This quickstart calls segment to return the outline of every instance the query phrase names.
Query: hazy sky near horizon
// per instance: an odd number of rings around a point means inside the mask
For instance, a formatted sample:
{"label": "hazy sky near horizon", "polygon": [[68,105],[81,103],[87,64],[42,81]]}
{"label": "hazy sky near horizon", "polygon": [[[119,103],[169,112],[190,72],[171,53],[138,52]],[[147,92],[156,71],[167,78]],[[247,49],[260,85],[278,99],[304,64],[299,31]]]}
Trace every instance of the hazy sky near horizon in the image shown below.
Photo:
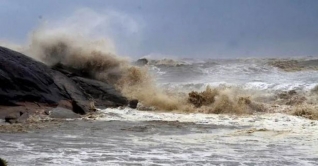
{"label": "hazy sky near horizon", "polygon": [[82,22],[76,25],[79,32],[82,27],[88,27],[101,37],[110,37],[114,41],[118,53],[135,57],[140,57],[148,55],[157,56],[194,58],[195,57],[213,58],[250,57],[259,57],[318,56],[318,0],[75,0],[32,0],[28,1],[16,0],[0,0],[1,9],[0,14],[0,39],[21,42],[25,41],[29,33],[44,22],[71,22],[68,20]]}

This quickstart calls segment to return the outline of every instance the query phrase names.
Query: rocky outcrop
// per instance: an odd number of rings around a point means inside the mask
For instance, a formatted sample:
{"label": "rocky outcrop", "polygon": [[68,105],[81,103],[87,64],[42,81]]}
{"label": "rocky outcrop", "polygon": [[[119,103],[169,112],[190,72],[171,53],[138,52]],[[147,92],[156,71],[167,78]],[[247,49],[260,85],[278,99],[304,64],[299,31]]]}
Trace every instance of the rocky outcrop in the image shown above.
{"label": "rocky outcrop", "polygon": [[63,99],[67,98],[65,91],[61,90],[56,84],[52,76],[55,72],[45,65],[39,62],[35,61],[28,57],[22,54],[8,49],[0,46],[0,105],[18,105],[19,102],[35,102],[54,104]]}
{"label": "rocky outcrop", "polygon": [[[40,62],[38,62],[22,54],[0,46],[0,106],[20,108],[18,109],[5,109],[5,111],[0,110],[0,114],[2,118],[7,117],[8,121],[15,121],[26,112],[30,110],[27,103],[36,103],[40,108],[47,107],[55,107],[62,104],[66,106],[65,108],[71,107],[74,112],[80,114],[85,114],[91,110],[92,100],[94,101],[96,106],[105,107],[115,107],[128,105],[128,100],[123,96],[112,86],[106,83],[83,77],[89,77],[88,73],[83,73],[65,68],[51,68]],[[18,111],[24,105],[22,112]]]}
{"label": "rocky outcrop", "polygon": [[57,71],[54,71],[53,78],[55,84],[56,84],[63,95],[63,97],[69,100],[71,100],[73,111],[79,114],[84,114],[88,112],[89,112],[89,102],[86,100],[88,100],[86,96],[76,84],[73,80],[69,79],[68,77]]}
{"label": "rocky outcrop", "polygon": [[82,107],[77,113],[84,114],[89,111],[84,106],[87,99],[85,96],[72,80],[67,77],[61,73],[57,71],[51,69],[44,64],[36,61],[20,53],[11,50],[6,48],[0,47],[0,105],[10,106],[24,105],[23,102],[33,102],[49,104],[53,106],[58,105],[59,101],[64,100],[76,101]]}
{"label": "rocky outcrop", "polygon": [[71,77],[71,78],[78,86],[83,91],[87,98],[93,100],[95,104],[95,106],[100,107],[116,107],[125,105],[129,104],[127,98],[122,96],[112,85],[99,81],[85,78],[81,77]]}
{"label": "rocky outcrop", "polygon": [[115,87],[110,84],[96,80],[94,80],[91,74],[87,72],[77,70],[73,68],[67,67],[61,64],[58,64],[53,67],[53,69],[62,73],[74,82],[76,85],[81,91],[87,100],[94,101],[95,106],[100,107],[98,108],[111,107],[116,107],[121,106],[128,105],[128,101],[126,97],[122,96],[115,88]]}

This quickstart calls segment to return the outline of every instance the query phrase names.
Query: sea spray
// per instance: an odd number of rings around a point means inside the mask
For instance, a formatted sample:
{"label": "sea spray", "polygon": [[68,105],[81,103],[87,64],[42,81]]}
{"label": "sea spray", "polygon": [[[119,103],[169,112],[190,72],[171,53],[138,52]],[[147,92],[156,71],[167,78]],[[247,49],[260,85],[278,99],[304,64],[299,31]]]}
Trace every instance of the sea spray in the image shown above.
{"label": "sea spray", "polygon": [[248,96],[243,94],[235,94],[235,90],[231,88],[214,88],[212,89],[211,87],[207,86],[205,90],[206,91],[199,92],[193,91],[189,93],[189,95],[188,102],[196,106],[197,107],[196,111],[198,112],[209,113],[214,113],[218,114],[222,113],[239,114],[243,114],[257,112],[261,112],[265,111],[265,108],[263,104],[256,102],[251,100],[252,95]]}
{"label": "sea spray", "polygon": [[[149,64],[141,67],[132,65],[128,59],[117,55],[113,49],[111,42],[106,39],[91,38],[88,36],[47,29],[41,28],[31,34],[29,41],[26,45],[10,45],[15,49],[24,53],[52,67],[60,65],[85,73],[89,77],[112,84],[126,96],[131,99],[138,99],[145,107],[152,107],[156,110],[168,111],[189,112],[240,114],[249,114],[257,112],[270,112],[271,109],[279,110],[276,106],[284,106],[285,110],[295,115],[308,117],[313,119],[317,116],[310,116],[307,114],[316,114],[315,106],[317,99],[316,87],[310,92],[293,93],[283,92],[249,91],[241,87],[235,86],[224,86],[208,87],[203,91],[195,91],[188,93],[190,91],[179,92],[172,90],[167,90],[158,87],[153,75],[149,71]],[[178,68],[181,65],[172,65],[172,67]],[[161,63],[154,65],[161,65],[161,67],[166,67]],[[170,61],[168,61],[169,67],[171,67]],[[301,97],[306,95],[306,98]]]}
{"label": "sea spray", "polygon": [[238,97],[227,90],[218,90],[220,94],[213,98],[203,94],[209,94],[209,88],[207,88],[206,92],[202,92],[204,101],[210,104],[205,104],[204,111],[202,109],[196,109],[191,102],[187,102],[188,98],[187,94],[180,95],[173,92],[167,92],[157,86],[152,76],[149,72],[147,66],[141,67],[131,65],[128,58],[124,58],[116,55],[113,50],[109,49],[106,40],[91,39],[91,38],[83,36],[77,36],[71,33],[66,33],[63,31],[56,31],[44,29],[40,29],[32,34],[27,46],[22,49],[28,55],[52,67],[57,65],[61,65],[86,74],[86,76],[112,84],[122,92],[126,96],[131,99],[137,99],[146,106],[153,107],[157,110],[189,112],[222,113],[246,113],[247,111],[240,106],[243,105],[247,105],[238,101]]}
{"label": "sea spray", "polygon": [[148,71],[147,67],[140,67],[131,65],[128,58],[117,56],[108,44],[111,43],[104,39],[93,39],[86,36],[73,34],[70,32],[52,30],[50,29],[41,28],[31,34],[29,41],[25,46],[14,47],[13,49],[20,51],[35,59],[53,67],[57,65],[61,65],[74,70],[79,71],[89,77],[112,84],[122,92],[126,96],[131,99],[138,99],[143,104],[147,106],[152,106],[159,110],[178,110],[182,109],[182,101],[177,97],[173,95],[169,95],[159,88],[156,85],[152,77]]}

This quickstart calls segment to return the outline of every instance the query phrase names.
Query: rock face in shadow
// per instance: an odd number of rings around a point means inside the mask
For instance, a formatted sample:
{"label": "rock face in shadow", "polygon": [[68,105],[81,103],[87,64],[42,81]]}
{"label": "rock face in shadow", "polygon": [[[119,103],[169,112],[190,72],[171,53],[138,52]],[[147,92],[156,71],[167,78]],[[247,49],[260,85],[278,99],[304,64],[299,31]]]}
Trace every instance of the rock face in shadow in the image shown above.
{"label": "rock face in shadow", "polygon": [[90,73],[82,71],[79,71],[73,68],[67,67],[61,64],[56,65],[51,68],[62,73],[74,82],[75,82],[76,85],[83,93],[86,99],[91,100],[89,101],[94,101],[95,106],[100,108],[111,107],[125,106],[128,105],[128,101],[126,97],[122,96],[122,94],[117,91],[114,86],[104,82],[92,79],[92,77]]}
{"label": "rock face in shadow", "polygon": [[[74,112],[80,114],[85,114],[90,110],[91,104],[90,100],[94,100],[96,102],[96,106],[110,107],[111,106],[124,106],[128,104],[128,100],[119,93],[112,86],[102,82],[86,78],[81,77],[82,73],[72,74],[75,71],[68,71],[66,68],[61,71],[52,69],[44,64],[36,61],[22,54],[0,46],[0,106],[25,106],[25,103],[39,103],[39,105],[44,104],[55,108],[62,101],[69,102]],[[87,76],[84,73],[83,76]]]}
{"label": "rock face in shadow", "polygon": [[19,105],[18,102],[35,102],[43,103],[54,104],[63,99],[69,98],[61,88],[56,85],[54,80],[52,76],[55,72],[45,65],[39,62],[35,61],[28,57],[22,54],[8,49],[0,46],[0,105]]}
{"label": "rock face in shadow", "polygon": [[113,86],[103,82],[99,81],[75,76],[77,77],[71,77],[71,78],[82,90],[85,94],[87,98],[92,99],[94,100],[95,104],[95,106],[100,107],[107,107],[111,106],[112,107],[116,107],[125,105],[129,104],[127,98],[123,97]]}
{"label": "rock face in shadow", "polygon": [[129,107],[135,109],[137,108],[138,104],[139,101],[135,99],[134,100],[130,100],[129,103]]}
{"label": "rock face in shadow", "polygon": [[88,112],[89,110],[89,105],[87,100],[88,100],[85,95],[81,90],[76,84],[75,82],[68,78],[68,77],[57,71],[53,71],[54,73],[52,77],[53,77],[55,83],[58,87],[63,95],[63,97],[72,101],[72,107],[74,112],[80,114],[84,114]]}

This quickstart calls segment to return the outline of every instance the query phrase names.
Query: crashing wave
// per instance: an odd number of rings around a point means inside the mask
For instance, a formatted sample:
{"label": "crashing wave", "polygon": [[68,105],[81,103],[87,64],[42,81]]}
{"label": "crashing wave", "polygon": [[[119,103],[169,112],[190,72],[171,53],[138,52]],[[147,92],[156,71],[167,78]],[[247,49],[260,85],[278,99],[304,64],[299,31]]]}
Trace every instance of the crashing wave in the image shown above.
{"label": "crashing wave", "polygon": [[[282,82],[282,72],[274,70],[271,66],[267,64],[271,60],[248,60],[209,60],[205,62],[197,62],[167,59],[161,59],[154,60],[144,59],[142,64],[148,64],[137,66],[131,63],[128,58],[121,57],[116,54],[111,43],[107,40],[103,39],[92,39],[86,36],[80,36],[67,32],[53,31],[45,29],[40,29],[31,35],[29,42],[25,45],[11,45],[12,48],[27,54],[35,59],[53,67],[59,64],[85,73],[92,78],[107,82],[112,84],[126,96],[132,99],[137,99],[145,106],[142,108],[153,108],[150,110],[160,110],[184,112],[227,113],[241,114],[261,112],[270,112],[274,109],[279,110],[276,106],[284,108],[288,112],[296,112],[295,115],[302,115],[313,114],[318,98],[316,92],[307,90],[318,84],[313,82],[307,83],[291,82],[290,78]],[[315,65],[317,60],[308,60],[306,61],[289,61],[287,64],[292,67],[299,63]],[[297,80],[300,78],[309,79],[301,73],[291,74],[288,76]],[[155,77],[161,78],[161,86],[158,86]],[[275,61],[278,66],[283,63]],[[289,90],[296,90],[294,94]],[[172,83],[175,87],[171,88]]]}

